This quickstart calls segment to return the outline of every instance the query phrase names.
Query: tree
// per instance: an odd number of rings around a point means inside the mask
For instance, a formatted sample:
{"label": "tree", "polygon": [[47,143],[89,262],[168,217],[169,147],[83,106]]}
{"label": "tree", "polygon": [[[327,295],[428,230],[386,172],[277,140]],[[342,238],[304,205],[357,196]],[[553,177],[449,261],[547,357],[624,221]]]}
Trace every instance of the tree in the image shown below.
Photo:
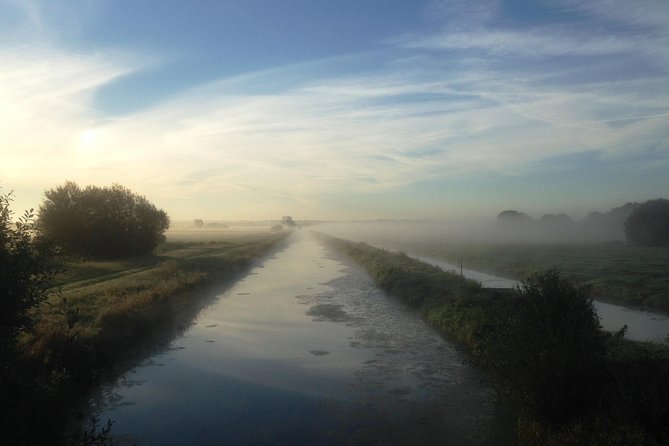
{"label": "tree", "polygon": [[201,219],[194,219],[194,226],[197,228],[202,228],[204,225],[204,221]]}
{"label": "tree", "polygon": [[535,228],[533,219],[528,215],[522,212],[515,210],[506,210],[499,213],[496,219],[496,226],[498,230],[498,233],[504,237],[509,237],[515,239],[525,239],[533,235]]}
{"label": "tree", "polygon": [[45,192],[45,198],[39,209],[38,225],[45,237],[60,245],[69,252],[97,258],[115,258],[149,254],[164,238],[163,232],[169,228],[170,219],[163,210],[158,209],[144,197],[133,193],[129,189],[117,184],[107,187],[88,186],[82,190],[76,183],[68,181],[63,185]]}
{"label": "tree", "polygon": [[1,376],[5,377],[9,360],[15,353],[16,338],[19,332],[30,327],[31,321],[28,311],[46,299],[51,282],[56,270],[52,261],[53,251],[36,236],[33,220],[33,210],[26,211],[15,224],[12,220],[13,214],[9,207],[12,197],[12,192],[5,194],[0,194],[0,357]]}
{"label": "tree", "polygon": [[281,222],[284,225],[290,227],[294,227],[297,225],[291,216],[283,216]]}
{"label": "tree", "polygon": [[629,216],[625,222],[625,235],[628,242],[641,246],[669,246],[669,200],[665,199],[657,199],[647,201],[635,209]]}

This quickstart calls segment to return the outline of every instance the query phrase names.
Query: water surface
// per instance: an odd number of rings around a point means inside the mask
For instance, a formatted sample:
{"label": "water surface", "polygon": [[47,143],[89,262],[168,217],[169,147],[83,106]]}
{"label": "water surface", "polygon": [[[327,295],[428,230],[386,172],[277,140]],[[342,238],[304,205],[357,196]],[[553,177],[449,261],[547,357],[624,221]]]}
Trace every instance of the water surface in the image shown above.
{"label": "water surface", "polygon": [[198,316],[194,324],[167,349],[155,355],[111,385],[104,386],[91,402],[91,411],[99,413],[101,420],[114,419],[113,433],[116,439],[139,445],[187,444],[286,445],[385,444],[504,444],[505,427],[496,419],[491,388],[484,375],[467,364],[462,354],[436,334],[413,313],[378,290],[364,272],[334,256],[309,235],[297,230],[288,246],[252,270],[250,274],[219,297]]}

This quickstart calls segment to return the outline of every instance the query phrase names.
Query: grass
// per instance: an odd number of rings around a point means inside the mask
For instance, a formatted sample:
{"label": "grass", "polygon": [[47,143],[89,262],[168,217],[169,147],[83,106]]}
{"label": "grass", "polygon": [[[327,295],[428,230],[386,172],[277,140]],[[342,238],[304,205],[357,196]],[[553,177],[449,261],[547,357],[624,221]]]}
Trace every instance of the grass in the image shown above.
{"label": "grass", "polygon": [[[35,330],[23,337],[22,344],[30,359],[43,362],[64,361],[69,373],[90,373],[91,367],[96,367],[112,362],[117,355],[163,325],[173,323],[187,307],[197,301],[189,292],[210,285],[216,285],[233,277],[249,265],[251,261],[267,253],[283,236],[274,234],[257,234],[231,238],[227,241],[166,243],[157,250],[157,255],[109,262],[97,262],[70,260],[65,263],[65,271],[57,280],[57,290],[49,301],[35,312]],[[67,361],[74,350],[91,352],[87,358],[80,358],[76,361]]]}
{"label": "grass", "polygon": [[600,244],[458,244],[436,243],[431,245],[415,244],[410,247],[419,254],[445,260],[454,263],[459,263],[459,259],[463,259],[465,267],[517,280],[523,280],[532,275],[551,268],[558,268],[568,278],[578,284],[589,286],[593,295],[599,299],[628,305],[654,308],[669,312],[669,248],[647,248],[632,246],[620,243]]}
{"label": "grass", "polygon": [[[31,381],[30,390],[22,399],[26,406],[10,409],[23,426],[20,435],[27,435],[28,443],[38,443],[47,437],[53,442],[53,423],[62,423],[62,414],[84,389],[97,383],[101,377],[154,344],[162,342],[188,325],[199,309],[208,303],[216,289],[240,276],[255,260],[267,255],[288,233],[255,232],[229,236],[216,232],[213,241],[169,240],[157,249],[154,256],[112,261],[95,262],[72,259],[64,260],[65,271],[58,277],[50,299],[33,312],[34,329],[22,335],[19,342],[25,358],[22,368]],[[26,414],[41,414],[35,420]]]}
{"label": "grass", "polygon": [[669,444],[669,408],[666,403],[669,398],[669,350],[665,345],[627,341],[621,334],[611,335],[599,331],[594,310],[587,296],[554,271],[536,277],[523,289],[507,293],[482,288],[479,284],[398,253],[393,253],[363,244],[322,236],[326,243],[361,265],[381,288],[404,301],[446,336],[464,346],[475,362],[490,371],[498,383],[499,395],[513,404],[516,421],[517,444],[535,445],[654,445]]}

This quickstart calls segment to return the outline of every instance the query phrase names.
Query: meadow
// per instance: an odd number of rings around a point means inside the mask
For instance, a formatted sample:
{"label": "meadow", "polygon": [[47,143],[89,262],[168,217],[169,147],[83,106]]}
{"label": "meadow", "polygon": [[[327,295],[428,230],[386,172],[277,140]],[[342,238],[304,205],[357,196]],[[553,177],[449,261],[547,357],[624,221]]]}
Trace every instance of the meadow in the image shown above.
{"label": "meadow", "polygon": [[26,376],[26,388],[20,398],[21,406],[0,408],[8,415],[6,421],[15,424],[14,431],[19,441],[38,442],[47,437],[56,442],[54,432],[63,423],[62,414],[66,413],[82,392],[136,360],[147,350],[167,341],[176,334],[185,330],[199,310],[210,302],[217,292],[243,274],[252,264],[275,249],[288,233],[272,233],[266,231],[208,231],[206,235],[174,232],[149,256],[110,261],[91,261],[74,258],[62,258],[62,269],[48,300],[32,312],[34,327],[20,336],[19,343],[24,359],[21,369]]}
{"label": "meadow", "polygon": [[624,305],[652,308],[669,312],[669,249],[637,247],[621,243],[581,244],[525,244],[497,243],[475,244],[438,243],[413,243],[402,248],[420,255],[444,260],[457,265],[462,260],[464,267],[516,280],[523,280],[532,275],[553,268],[559,269],[567,278],[580,285],[588,286],[593,296],[600,300],[620,303]]}

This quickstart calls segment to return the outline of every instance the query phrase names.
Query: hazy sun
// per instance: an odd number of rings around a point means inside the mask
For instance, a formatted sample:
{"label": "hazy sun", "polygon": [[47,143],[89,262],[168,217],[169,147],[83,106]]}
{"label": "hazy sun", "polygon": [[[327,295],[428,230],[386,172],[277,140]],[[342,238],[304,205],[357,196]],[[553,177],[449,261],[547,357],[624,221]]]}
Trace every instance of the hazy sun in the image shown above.
{"label": "hazy sun", "polygon": [[83,131],[80,136],[80,142],[82,146],[89,146],[93,144],[96,140],[97,135],[96,134],[97,132],[93,129],[90,129]]}

